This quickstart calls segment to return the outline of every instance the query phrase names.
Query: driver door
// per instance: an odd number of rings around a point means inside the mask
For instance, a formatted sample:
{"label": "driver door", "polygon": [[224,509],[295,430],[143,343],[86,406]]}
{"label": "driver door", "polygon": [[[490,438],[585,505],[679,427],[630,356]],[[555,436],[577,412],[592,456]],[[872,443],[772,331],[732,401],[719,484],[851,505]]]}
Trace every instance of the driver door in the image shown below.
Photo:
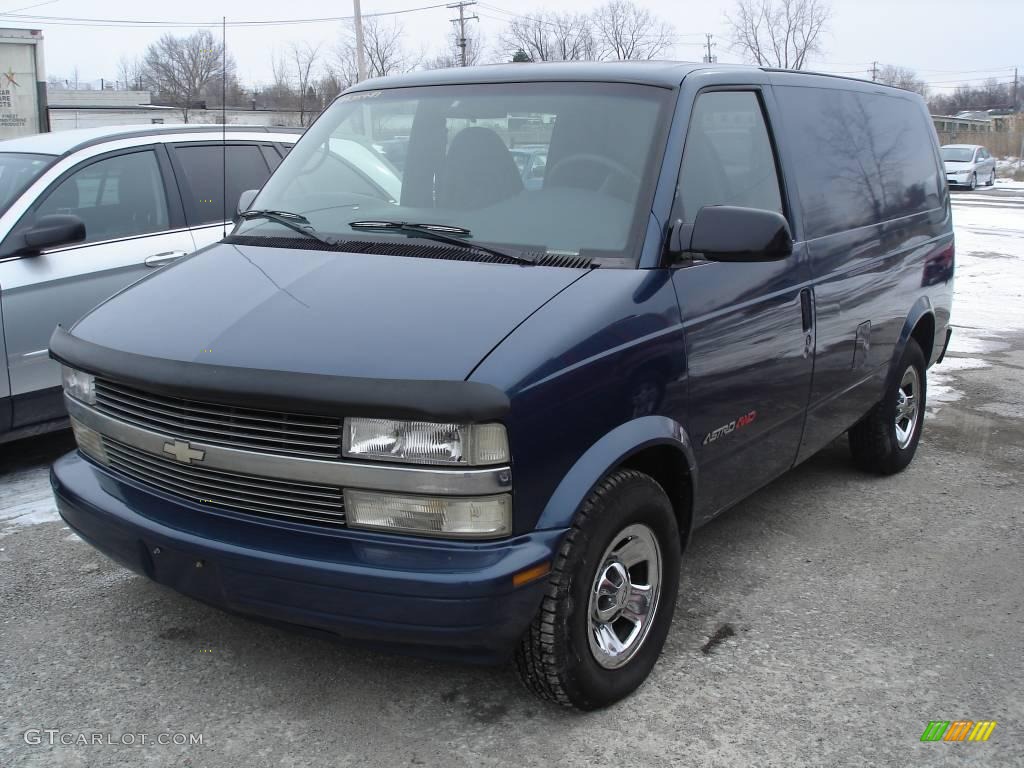
{"label": "driver door", "polygon": [[[746,496],[793,465],[801,437],[813,370],[813,304],[803,244],[795,244],[792,255],[780,261],[743,263],[711,262],[698,257],[674,270],[673,278],[684,322],[689,391],[687,430],[693,442],[701,479],[696,507],[705,519]],[[709,90],[697,94],[685,143],[673,217],[690,224],[704,206],[733,205],[787,213],[787,207],[761,89],[746,90]]]}

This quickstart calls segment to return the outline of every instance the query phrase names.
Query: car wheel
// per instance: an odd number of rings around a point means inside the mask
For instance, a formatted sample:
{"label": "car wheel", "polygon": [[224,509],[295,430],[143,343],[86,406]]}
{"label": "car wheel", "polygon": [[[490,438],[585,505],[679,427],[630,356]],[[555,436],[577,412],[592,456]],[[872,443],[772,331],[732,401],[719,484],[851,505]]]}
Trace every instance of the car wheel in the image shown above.
{"label": "car wheel", "polygon": [[583,503],[557,554],[542,605],[516,651],[515,668],[526,687],[544,699],[581,710],[592,710],[610,705],[631,693],[646,679],[657,660],[671,624],[677,594],[681,554],[679,533],[672,506],[663,489],[650,476],[634,470],[618,470],[606,477]]}
{"label": "car wheel", "polygon": [[969,185],[969,190],[975,190],[977,187],[977,173],[973,173],[970,180]]}
{"label": "car wheel", "polygon": [[988,181],[986,185],[991,187],[995,185],[996,179],[996,169],[993,167]]}
{"label": "car wheel", "polygon": [[901,471],[911,463],[919,443],[925,412],[927,386],[924,354],[914,339],[909,339],[897,368],[898,374],[885,396],[862,420],[848,431],[849,444],[855,464],[862,470],[877,474],[889,475]]}

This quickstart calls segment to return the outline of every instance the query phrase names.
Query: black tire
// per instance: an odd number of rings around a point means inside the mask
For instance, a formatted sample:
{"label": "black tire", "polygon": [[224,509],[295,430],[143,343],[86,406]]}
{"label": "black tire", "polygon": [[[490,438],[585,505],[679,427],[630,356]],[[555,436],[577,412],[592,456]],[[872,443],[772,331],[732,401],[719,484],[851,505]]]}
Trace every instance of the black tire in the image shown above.
{"label": "black tire", "polygon": [[973,191],[977,188],[977,173],[973,173],[969,185],[969,189]]}
{"label": "black tire", "polygon": [[[557,554],[542,605],[515,653],[515,668],[526,687],[543,699],[581,710],[593,710],[612,704],[633,692],[648,676],[658,658],[670,627],[677,597],[681,552],[679,531],[671,503],[662,488],[650,476],[634,470],[617,470],[601,481],[579,511]],[[610,669],[598,663],[589,640],[590,597],[599,569],[603,570],[606,551],[627,528],[638,525],[653,533],[661,555],[660,593],[646,635],[642,637],[633,655],[618,668]]]}
{"label": "black tire", "polygon": [[[877,474],[888,475],[902,471],[911,463],[918,445],[924,421],[927,392],[925,359],[920,347],[914,339],[909,339],[895,373],[893,381],[881,402],[875,405],[862,420],[848,431],[849,444],[854,463],[864,471]],[[900,396],[901,386],[911,367],[917,372],[916,413],[917,417],[908,440],[902,446],[898,435],[897,410],[900,406]]]}
{"label": "black tire", "polygon": [[996,170],[997,169],[993,168],[990,175],[989,179],[986,183],[986,187],[987,186],[991,187],[995,185],[996,177]]}

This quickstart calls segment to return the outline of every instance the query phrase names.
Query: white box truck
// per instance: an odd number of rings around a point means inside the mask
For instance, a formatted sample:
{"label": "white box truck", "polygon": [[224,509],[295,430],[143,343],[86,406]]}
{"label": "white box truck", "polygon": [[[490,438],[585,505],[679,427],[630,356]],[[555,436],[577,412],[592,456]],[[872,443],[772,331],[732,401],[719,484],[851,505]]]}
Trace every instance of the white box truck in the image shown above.
{"label": "white box truck", "polygon": [[0,30],[0,140],[49,131],[46,95],[42,32],[38,30],[6,28]]}

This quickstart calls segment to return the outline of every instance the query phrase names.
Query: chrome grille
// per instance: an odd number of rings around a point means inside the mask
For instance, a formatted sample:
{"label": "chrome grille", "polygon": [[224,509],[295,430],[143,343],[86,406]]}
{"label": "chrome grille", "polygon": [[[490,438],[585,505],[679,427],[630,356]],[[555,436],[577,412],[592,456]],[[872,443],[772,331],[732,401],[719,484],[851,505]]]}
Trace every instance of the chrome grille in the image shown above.
{"label": "chrome grille", "polygon": [[342,490],[338,487],[257,477],[216,470],[194,464],[185,464],[146,452],[104,436],[103,441],[110,468],[140,482],[188,499],[242,512],[340,525],[345,522]]}
{"label": "chrome grille", "polygon": [[196,401],[154,394],[104,379],[96,378],[96,409],[122,421],[183,439],[268,453],[334,459],[341,457],[342,422],[340,418],[262,410]]}

